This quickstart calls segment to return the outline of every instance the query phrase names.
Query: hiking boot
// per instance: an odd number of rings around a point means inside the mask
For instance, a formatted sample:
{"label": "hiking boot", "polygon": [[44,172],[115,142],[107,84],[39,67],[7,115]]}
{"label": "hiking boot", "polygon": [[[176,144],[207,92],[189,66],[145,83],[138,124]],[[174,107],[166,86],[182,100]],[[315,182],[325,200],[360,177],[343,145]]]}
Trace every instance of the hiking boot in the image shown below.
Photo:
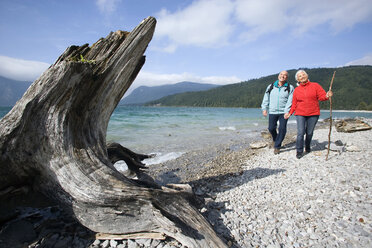
{"label": "hiking boot", "polygon": [[302,158],[303,154],[304,153],[297,153],[296,156],[297,160],[298,159]]}
{"label": "hiking boot", "polygon": [[274,148],[274,154],[276,155],[280,153],[280,150],[278,148]]}
{"label": "hiking boot", "polygon": [[306,153],[310,153],[311,152],[311,148],[309,147],[310,148],[305,148],[305,151]]}

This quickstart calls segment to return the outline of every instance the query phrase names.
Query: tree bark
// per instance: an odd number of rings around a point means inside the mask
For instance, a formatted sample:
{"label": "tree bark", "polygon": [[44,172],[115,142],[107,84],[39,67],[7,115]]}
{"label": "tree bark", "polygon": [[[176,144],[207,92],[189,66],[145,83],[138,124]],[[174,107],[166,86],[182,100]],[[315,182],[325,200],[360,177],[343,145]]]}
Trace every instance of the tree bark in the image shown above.
{"label": "tree bark", "polygon": [[[173,189],[156,187],[152,184],[128,178],[115,169],[111,160],[115,162],[114,155],[109,157],[106,142],[106,132],[110,117],[116,106],[139,72],[145,61],[144,53],[153,35],[156,23],[154,18],[150,17],[141,22],[131,33],[120,31],[110,33],[106,38],[102,38],[90,47],[86,44],[82,46],[71,46],[59,57],[55,63],[36,80],[8,114],[0,122],[0,191],[13,186],[30,185],[36,190],[57,201],[74,215],[79,222],[95,232],[114,234],[123,234],[145,232],[163,233],[176,239],[189,247],[226,247],[196,208],[189,204],[184,193]],[[141,164],[136,161],[137,173],[141,174]]]}

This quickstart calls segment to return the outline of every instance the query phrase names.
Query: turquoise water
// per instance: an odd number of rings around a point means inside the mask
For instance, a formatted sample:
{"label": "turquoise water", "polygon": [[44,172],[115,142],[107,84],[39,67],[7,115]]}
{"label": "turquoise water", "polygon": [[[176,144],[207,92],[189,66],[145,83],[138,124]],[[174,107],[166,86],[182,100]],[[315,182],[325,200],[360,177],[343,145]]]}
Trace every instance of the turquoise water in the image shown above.
{"label": "turquoise water", "polygon": [[250,137],[253,130],[259,130],[266,122],[265,118],[260,117],[260,109],[204,108],[176,107],[129,107],[123,106],[117,108],[114,112],[109,123],[107,135],[107,140],[119,142],[127,146],[142,152],[185,152],[193,149],[197,149],[207,145],[211,145],[239,138]]}
{"label": "turquoise water", "polygon": [[[137,152],[146,153],[158,153],[158,158],[166,160],[175,158],[188,151],[201,149],[207,146],[217,145],[223,143],[246,141],[258,136],[259,132],[267,127],[267,118],[263,117],[260,109],[232,108],[204,108],[182,107],[154,107],[132,106],[119,106],[115,110],[110,120],[107,132],[107,142],[117,142]],[[372,118],[372,112],[364,112],[332,111],[333,118],[361,117]],[[3,117],[10,109],[9,107],[0,107],[0,117]],[[324,119],[329,117],[329,111],[322,111],[320,119]],[[295,127],[295,118],[291,117],[289,121],[289,126]]]}

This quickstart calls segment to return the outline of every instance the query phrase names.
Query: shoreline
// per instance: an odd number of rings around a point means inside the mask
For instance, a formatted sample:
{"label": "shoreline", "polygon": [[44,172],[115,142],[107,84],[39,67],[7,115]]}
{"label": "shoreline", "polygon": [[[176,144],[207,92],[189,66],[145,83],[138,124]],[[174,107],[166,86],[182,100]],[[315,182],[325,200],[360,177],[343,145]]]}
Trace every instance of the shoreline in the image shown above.
{"label": "shoreline", "polygon": [[[314,132],[312,152],[299,159],[295,158],[295,146],[296,130],[294,126],[288,129],[280,154],[274,155],[272,148],[251,149],[249,146],[251,142],[263,140],[269,144],[271,140],[264,137],[260,131],[251,139],[231,140],[218,145],[188,152],[176,159],[159,165],[151,165],[148,174],[163,184],[168,183],[187,183],[191,185],[200,203],[200,211],[211,224],[216,232],[229,247],[239,248],[248,247],[310,247],[314,246],[329,247],[372,247],[372,168],[369,163],[372,159],[372,130],[352,133],[339,133],[333,128],[331,138],[332,143],[339,139],[344,145],[342,151],[330,151],[329,159],[325,161],[329,122],[319,121]],[[62,244],[77,244],[81,247],[126,247],[130,245],[134,247],[143,247],[145,243],[157,247],[169,246],[180,247],[178,243],[171,239],[163,241],[147,239],[124,239],[120,240],[96,239],[91,231],[65,216],[55,205],[47,208],[42,208],[31,214],[25,211],[32,219],[43,218],[36,224],[47,227],[49,222],[42,212],[53,215],[52,221],[58,228],[51,227],[50,234],[47,238],[42,238],[39,242]],[[21,219],[17,223],[22,223],[22,227],[15,229],[11,235],[21,234],[35,235],[31,225],[33,220]],[[28,247],[37,247],[38,242],[34,242]],[[362,119],[371,125],[372,119]]]}
{"label": "shoreline", "polygon": [[[164,185],[168,183],[183,183],[190,184],[197,187],[198,183],[194,184],[197,180],[205,186],[210,182],[209,178],[224,176],[230,176],[235,173],[241,173],[243,167],[244,161],[248,159],[252,156],[257,156],[261,153],[262,149],[253,149],[249,147],[251,143],[259,141],[264,141],[269,147],[271,143],[271,136],[268,138],[269,133],[266,125],[263,129],[253,131],[254,135],[248,137],[243,137],[223,142],[218,145],[214,145],[188,151],[184,153],[179,157],[173,160],[169,160],[162,163],[149,165],[148,174],[154,178],[159,184]],[[283,146],[293,142],[296,131],[296,125],[288,124],[286,137],[283,142]],[[320,121],[321,125],[327,125],[327,123]],[[201,179],[207,178],[206,182],[201,182]],[[240,135],[238,132],[234,135]]]}

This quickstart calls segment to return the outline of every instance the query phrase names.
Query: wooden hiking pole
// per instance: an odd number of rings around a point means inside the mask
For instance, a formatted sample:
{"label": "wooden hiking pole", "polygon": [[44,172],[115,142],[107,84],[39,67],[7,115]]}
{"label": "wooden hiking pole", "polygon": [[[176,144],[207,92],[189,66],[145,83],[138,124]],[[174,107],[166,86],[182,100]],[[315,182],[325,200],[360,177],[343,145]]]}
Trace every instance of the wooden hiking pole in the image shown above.
{"label": "wooden hiking pole", "polygon": [[[330,124],[328,138],[328,148],[327,150],[326,161],[328,158],[330,147],[330,139],[332,127],[332,96],[329,97],[330,105]],[[333,90],[332,89],[332,86],[334,79],[336,71],[334,71],[332,79],[330,84],[329,91]]]}

